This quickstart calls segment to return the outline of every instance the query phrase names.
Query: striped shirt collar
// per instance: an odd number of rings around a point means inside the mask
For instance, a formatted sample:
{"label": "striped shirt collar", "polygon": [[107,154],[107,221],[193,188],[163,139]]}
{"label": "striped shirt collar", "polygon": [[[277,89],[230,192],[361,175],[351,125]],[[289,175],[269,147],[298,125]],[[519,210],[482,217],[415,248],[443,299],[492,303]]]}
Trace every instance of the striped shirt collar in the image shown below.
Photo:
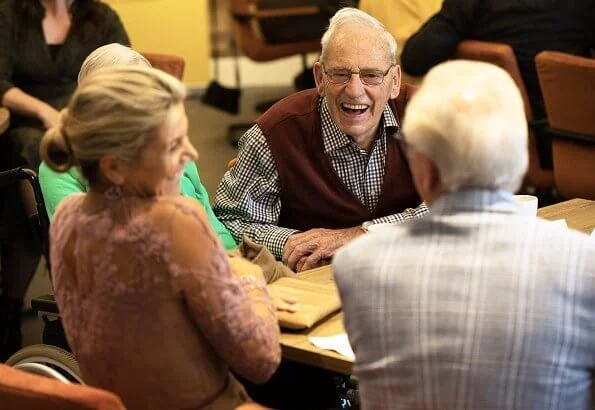
{"label": "striped shirt collar", "polygon": [[478,211],[494,213],[513,213],[517,212],[517,207],[514,200],[514,195],[509,192],[498,190],[476,189],[464,189],[464,190],[449,192],[437,199],[430,207],[430,213],[435,215],[442,214],[452,214],[460,212],[474,212]]}
{"label": "striped shirt collar", "polygon": [[[333,151],[338,150],[346,146],[354,144],[353,140],[348,135],[341,131],[339,127],[335,124],[331,117],[326,98],[324,97],[320,97],[318,103],[318,110],[321,118],[322,134],[324,143],[325,153],[329,153]],[[381,123],[384,129],[384,135],[392,135],[398,131],[399,125],[394,115],[387,102],[383,111]]]}

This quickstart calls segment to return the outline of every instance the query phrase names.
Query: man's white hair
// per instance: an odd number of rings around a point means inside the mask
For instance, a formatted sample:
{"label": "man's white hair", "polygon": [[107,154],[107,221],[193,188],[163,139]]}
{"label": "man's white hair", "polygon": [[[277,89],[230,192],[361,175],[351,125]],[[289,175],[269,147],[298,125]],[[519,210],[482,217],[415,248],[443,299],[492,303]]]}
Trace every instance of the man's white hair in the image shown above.
{"label": "man's white hair", "polygon": [[329,43],[334,36],[336,32],[341,26],[354,23],[359,24],[377,29],[383,40],[389,48],[391,63],[396,64],[397,49],[397,45],[396,41],[390,32],[386,29],[384,25],[376,19],[363,11],[356,8],[346,7],[336,12],[334,16],[330,20],[328,28],[321,38],[321,54],[320,61],[324,62]]}
{"label": "man's white hair", "polygon": [[408,104],[403,126],[404,139],[412,148],[427,155],[436,165],[445,188],[451,191],[466,188],[500,189],[513,192],[519,188],[528,165],[527,136],[527,125],[522,98],[516,85],[508,73],[496,66],[487,63],[458,60],[440,64],[429,72],[418,91]]}

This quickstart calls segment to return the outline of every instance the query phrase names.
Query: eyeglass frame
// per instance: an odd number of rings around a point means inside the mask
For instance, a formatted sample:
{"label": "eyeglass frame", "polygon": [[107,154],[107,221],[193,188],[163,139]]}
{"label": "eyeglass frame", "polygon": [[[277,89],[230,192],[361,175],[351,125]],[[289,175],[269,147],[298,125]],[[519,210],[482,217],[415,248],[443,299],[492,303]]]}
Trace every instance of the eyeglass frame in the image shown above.
{"label": "eyeglass frame", "polygon": [[[322,70],[329,80],[333,85],[343,85],[348,83],[353,75],[357,74],[362,84],[368,86],[378,86],[382,84],[387,76],[391,69],[397,65],[395,62],[391,64],[386,71],[382,72],[382,70],[374,69],[365,69],[358,71],[353,71],[347,68],[331,68],[328,70],[342,70],[349,71],[349,77],[345,81],[341,82],[337,82],[333,81],[333,73],[329,74],[325,65],[321,61]],[[382,74],[382,78],[380,82],[376,84],[369,84],[365,81],[361,75],[362,71],[364,72]]]}

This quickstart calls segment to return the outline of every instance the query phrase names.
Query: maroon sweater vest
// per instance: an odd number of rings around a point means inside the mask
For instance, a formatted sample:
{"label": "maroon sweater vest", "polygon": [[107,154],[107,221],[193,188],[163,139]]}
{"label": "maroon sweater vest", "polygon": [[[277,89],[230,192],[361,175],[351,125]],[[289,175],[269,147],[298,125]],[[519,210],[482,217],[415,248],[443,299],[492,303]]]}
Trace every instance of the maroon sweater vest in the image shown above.
{"label": "maroon sweater vest", "polygon": [[[280,190],[281,210],[278,225],[284,227],[305,231],[314,228],[328,228],[333,229],[357,226],[365,221],[401,212],[406,209],[418,206],[422,202],[414,187],[409,168],[399,144],[391,135],[387,135],[387,159],[382,190],[375,211],[371,212],[344,184],[334,170],[324,150],[321,121],[317,108],[318,96],[315,88],[294,94],[280,101],[256,121],[262,131],[270,148],[280,180]],[[398,121],[402,120],[405,104],[415,90],[413,86],[403,85],[397,99],[388,102]]]}

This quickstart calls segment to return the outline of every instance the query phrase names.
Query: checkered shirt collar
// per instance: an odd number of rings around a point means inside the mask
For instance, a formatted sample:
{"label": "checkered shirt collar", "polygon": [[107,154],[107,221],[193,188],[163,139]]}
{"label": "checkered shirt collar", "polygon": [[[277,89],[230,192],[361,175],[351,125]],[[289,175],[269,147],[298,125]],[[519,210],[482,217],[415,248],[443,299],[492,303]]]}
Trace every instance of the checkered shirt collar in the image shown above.
{"label": "checkered shirt collar", "polygon": [[[326,98],[324,97],[320,97],[318,103],[318,110],[321,118],[322,130],[325,152],[327,154],[331,152],[353,144],[353,140],[340,130],[340,129],[333,121],[331,117]],[[385,135],[392,135],[398,131],[399,125],[394,115],[387,102],[382,115],[382,122],[385,133]]]}

